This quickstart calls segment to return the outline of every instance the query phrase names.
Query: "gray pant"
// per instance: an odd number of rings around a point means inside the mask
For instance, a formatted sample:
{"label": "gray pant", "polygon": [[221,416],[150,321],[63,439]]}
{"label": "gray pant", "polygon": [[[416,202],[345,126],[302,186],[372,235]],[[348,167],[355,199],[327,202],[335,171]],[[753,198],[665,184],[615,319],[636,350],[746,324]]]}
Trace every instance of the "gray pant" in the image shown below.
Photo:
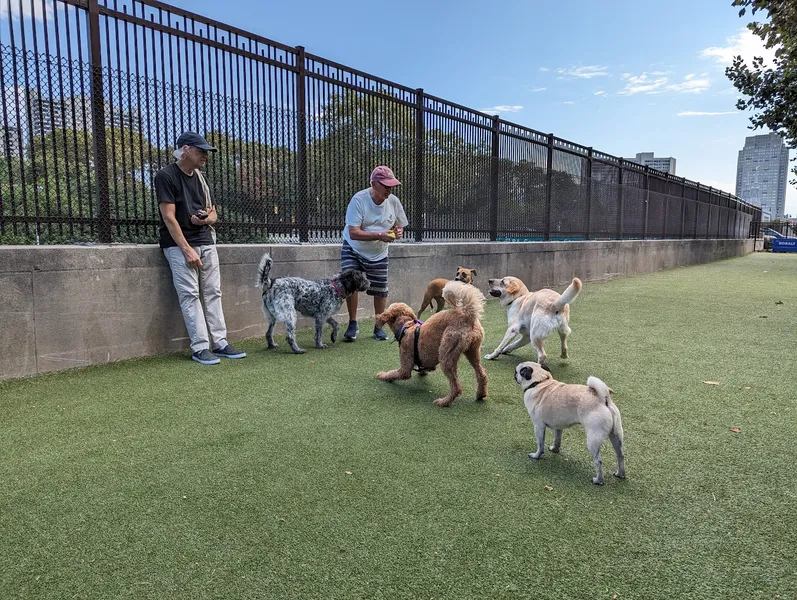
{"label": "gray pant", "polygon": [[[164,254],[171,268],[173,281],[178,297],[193,352],[209,349],[224,348],[227,344],[227,331],[222,309],[219,262],[216,247],[212,245],[193,247],[204,265],[198,270],[189,266],[181,249],[177,247],[164,248]],[[205,306],[205,312],[200,299],[200,290]],[[208,327],[210,331],[210,339],[208,335]]]}

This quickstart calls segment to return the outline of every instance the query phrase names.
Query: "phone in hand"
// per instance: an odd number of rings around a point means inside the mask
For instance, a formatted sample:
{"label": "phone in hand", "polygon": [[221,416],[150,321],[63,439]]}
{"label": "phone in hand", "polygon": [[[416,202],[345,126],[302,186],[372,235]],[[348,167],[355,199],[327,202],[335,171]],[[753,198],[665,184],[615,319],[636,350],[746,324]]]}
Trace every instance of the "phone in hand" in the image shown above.
{"label": "phone in hand", "polygon": [[198,211],[195,216],[198,217],[196,218],[202,220],[207,219],[208,215],[207,211],[203,209],[203,210]]}

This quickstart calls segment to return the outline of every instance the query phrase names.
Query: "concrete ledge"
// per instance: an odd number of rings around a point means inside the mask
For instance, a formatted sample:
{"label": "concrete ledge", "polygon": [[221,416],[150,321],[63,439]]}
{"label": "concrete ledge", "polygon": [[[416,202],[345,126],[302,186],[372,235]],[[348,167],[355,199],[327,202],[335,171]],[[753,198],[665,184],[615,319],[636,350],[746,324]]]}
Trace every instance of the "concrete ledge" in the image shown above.
{"label": "concrete ledge", "polygon": [[[0,347],[17,349],[14,353],[3,352],[0,364],[0,379],[28,376],[51,371],[187,349],[188,341],[168,266],[159,247],[152,245],[88,246],[0,246]],[[487,278],[513,275],[523,279],[530,289],[565,286],[575,275],[586,281],[596,281],[695,264],[743,255],[753,251],[753,240],[644,240],[618,241],[467,243],[397,243],[390,249],[390,301],[404,301],[418,309],[428,280],[438,277],[453,277],[458,265],[477,269],[476,285],[485,290]],[[265,335],[259,292],[254,286],[255,272],[263,252],[270,251],[275,261],[272,274],[314,278],[331,276],[339,270],[340,245],[220,245],[220,254],[224,312],[231,341]],[[371,298],[360,296],[360,314],[365,317],[373,314]],[[308,326],[311,322],[305,318],[299,325]]]}

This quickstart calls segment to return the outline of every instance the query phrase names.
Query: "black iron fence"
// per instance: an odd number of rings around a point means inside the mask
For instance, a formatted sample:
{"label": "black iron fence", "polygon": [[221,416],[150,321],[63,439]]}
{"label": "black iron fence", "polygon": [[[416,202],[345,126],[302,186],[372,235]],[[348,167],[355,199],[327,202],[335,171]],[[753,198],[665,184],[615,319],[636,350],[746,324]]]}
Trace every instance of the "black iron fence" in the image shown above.
{"label": "black iron fence", "polygon": [[751,222],[749,237],[760,239],[766,237],[782,237],[797,238],[797,223],[783,220],[781,221],[771,221],[765,222],[755,221]]}
{"label": "black iron fence", "polygon": [[389,164],[404,183],[399,193],[409,218],[409,240],[520,240],[748,237],[751,222],[760,220],[760,210],[723,191],[663,173],[488,115],[324,59],[155,0],[0,0],[0,55],[3,83],[0,141],[0,243],[156,242],[158,211],[153,184],[154,173],[172,160],[173,143],[183,130],[202,131],[219,150],[205,169],[219,208],[219,242],[339,242],[346,206],[353,193],[367,186],[367,177],[374,165]]}

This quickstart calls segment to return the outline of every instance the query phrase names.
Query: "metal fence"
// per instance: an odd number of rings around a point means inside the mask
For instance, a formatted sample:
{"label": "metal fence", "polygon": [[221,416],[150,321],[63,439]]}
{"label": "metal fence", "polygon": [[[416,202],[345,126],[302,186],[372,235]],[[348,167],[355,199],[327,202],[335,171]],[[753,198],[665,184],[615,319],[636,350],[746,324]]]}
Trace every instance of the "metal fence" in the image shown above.
{"label": "metal fence", "polygon": [[750,228],[749,237],[759,239],[766,237],[782,237],[797,238],[797,223],[783,220],[784,221],[773,221],[763,222],[755,221],[751,222]]}
{"label": "metal fence", "polygon": [[153,186],[154,173],[169,162],[175,139],[184,129],[202,132],[219,150],[205,168],[219,209],[219,242],[339,242],[348,200],[368,184],[367,177],[374,165],[389,164],[404,183],[399,192],[410,222],[407,232],[409,240],[521,240],[748,237],[751,222],[760,220],[760,210],[729,194],[515,124],[327,60],[155,0],[0,0],[0,55],[3,83],[0,141],[0,243],[156,242],[159,214]]}

